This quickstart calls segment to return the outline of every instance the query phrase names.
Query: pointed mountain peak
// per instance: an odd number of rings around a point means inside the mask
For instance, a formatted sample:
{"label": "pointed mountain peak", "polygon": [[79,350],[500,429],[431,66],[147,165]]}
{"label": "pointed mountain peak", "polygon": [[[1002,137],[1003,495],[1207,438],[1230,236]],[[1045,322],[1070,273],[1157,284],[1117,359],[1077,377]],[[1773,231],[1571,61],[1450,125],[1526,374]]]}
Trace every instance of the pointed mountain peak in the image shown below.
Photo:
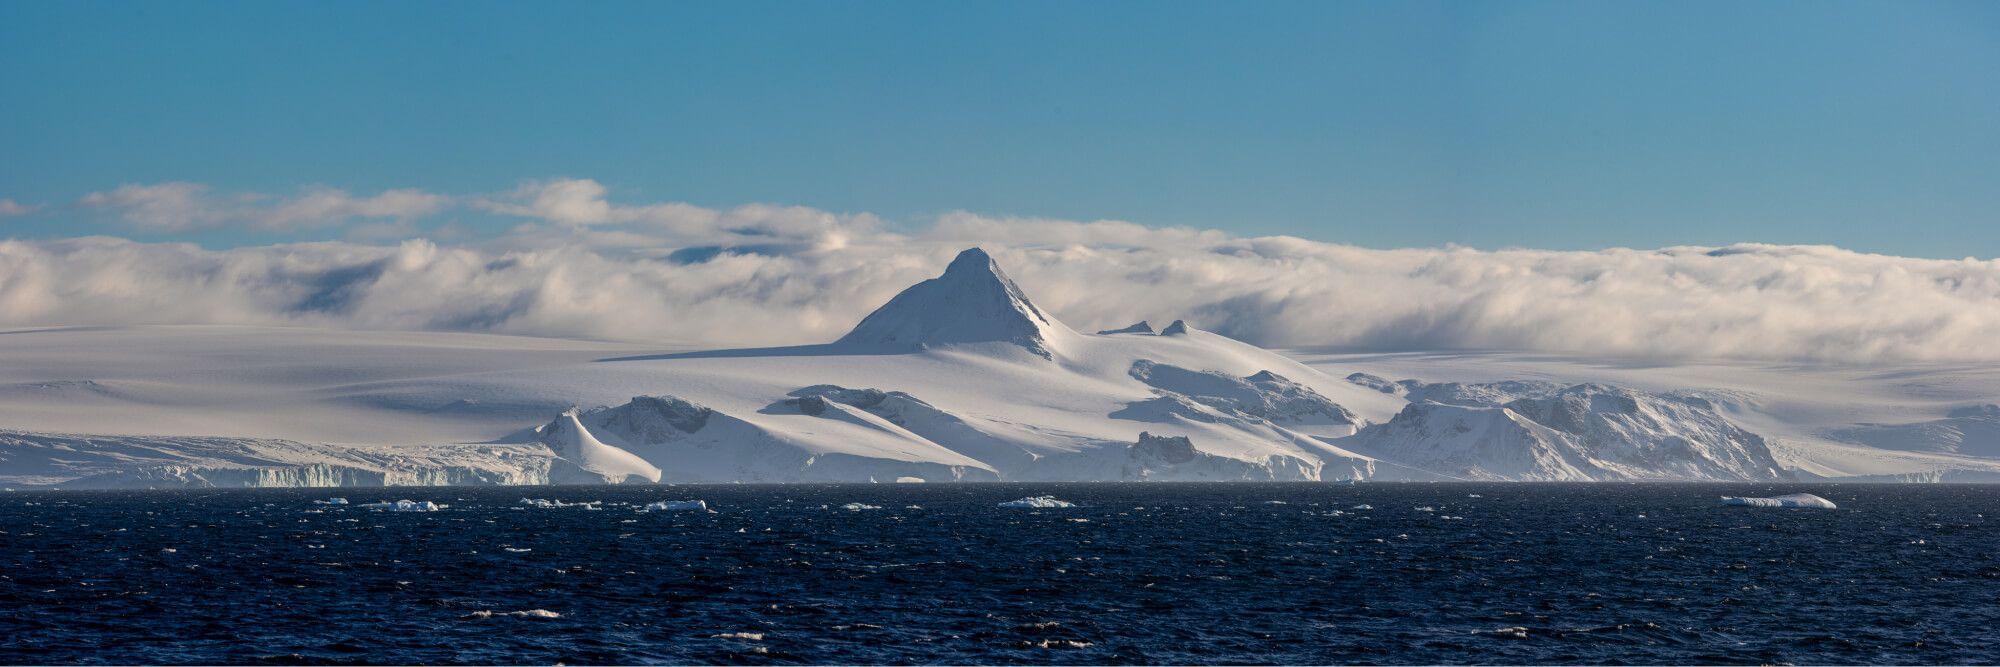
{"label": "pointed mountain peak", "polygon": [[1188,333],[1188,327],[1183,320],[1177,319],[1160,331],[1159,335],[1166,336],[1184,335]]}
{"label": "pointed mountain peak", "polygon": [[960,252],[941,276],[915,284],[866,317],[836,344],[917,349],[960,343],[1004,342],[1017,344],[1044,358],[1052,357],[1050,340],[1072,331],[1038,309],[985,251],[975,247]]}
{"label": "pointed mountain peak", "polygon": [[970,273],[995,275],[1004,278],[996,262],[982,248],[973,247],[961,251],[947,267],[943,277],[949,277]]}

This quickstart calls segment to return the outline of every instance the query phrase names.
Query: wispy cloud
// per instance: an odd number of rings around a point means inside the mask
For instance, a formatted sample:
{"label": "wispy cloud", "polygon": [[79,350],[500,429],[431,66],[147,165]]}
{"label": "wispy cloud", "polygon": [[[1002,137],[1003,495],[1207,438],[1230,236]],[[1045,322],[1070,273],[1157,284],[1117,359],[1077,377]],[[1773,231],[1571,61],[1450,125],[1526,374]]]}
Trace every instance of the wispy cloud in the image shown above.
{"label": "wispy cloud", "polygon": [[24,216],[37,211],[41,207],[30,205],[22,204],[10,198],[0,198],[0,218]]}
{"label": "wispy cloud", "polygon": [[188,182],[168,182],[152,184],[126,184],[111,190],[89,193],[77,201],[81,208],[106,212],[127,224],[154,231],[182,231],[233,226],[267,230],[286,230],[336,225],[361,220],[409,220],[437,214],[451,205],[451,197],[410,189],[387,190],[372,196],[355,196],[344,190],[320,186],[306,188],[291,196],[278,196],[261,193],[215,194],[208,185]]}
{"label": "wispy cloud", "polygon": [[653,242],[676,241],[698,244],[717,243],[754,243],[822,249],[841,247],[857,235],[879,231],[883,221],[870,214],[839,214],[806,207],[751,203],[723,211],[679,202],[619,205],[608,200],[609,189],[592,179],[556,179],[527,182],[505,195],[477,198],[473,205],[489,212],[534,219],[567,228],[618,226]]}

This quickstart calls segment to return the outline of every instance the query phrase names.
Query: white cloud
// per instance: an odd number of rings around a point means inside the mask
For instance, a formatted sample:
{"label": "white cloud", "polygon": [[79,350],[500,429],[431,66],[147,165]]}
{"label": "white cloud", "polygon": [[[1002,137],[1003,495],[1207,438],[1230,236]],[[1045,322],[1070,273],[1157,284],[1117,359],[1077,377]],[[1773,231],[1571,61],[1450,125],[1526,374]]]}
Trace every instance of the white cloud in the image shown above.
{"label": "white cloud", "polygon": [[208,201],[207,186],[189,182],[168,182],[155,184],[126,184],[112,190],[87,194],[78,201],[82,207],[112,211],[129,224],[161,230],[182,230],[219,224],[225,219],[219,206]]}
{"label": "white cloud", "polygon": [[256,193],[214,194],[207,185],[187,182],[166,182],[153,184],[126,184],[112,190],[89,193],[77,201],[80,207],[108,212],[127,224],[156,231],[182,231],[230,226],[239,226],[267,230],[286,230],[333,225],[359,220],[411,220],[439,213],[451,204],[451,198],[414,189],[389,190],[369,197],[357,197],[343,190],[320,186],[306,188],[289,198]]}
{"label": "white cloud", "polygon": [[648,243],[733,244],[761,244],[784,249],[831,249],[841,247],[857,235],[875,232],[882,227],[882,220],[870,214],[838,214],[806,207],[750,204],[722,211],[679,202],[632,205],[614,204],[607,199],[608,189],[596,181],[588,179],[556,179],[526,182],[506,195],[477,199],[474,205],[487,211],[544,221],[569,229],[616,226]]}
{"label": "white cloud", "polygon": [[15,217],[26,215],[39,210],[40,206],[27,205],[21,204],[10,198],[0,198],[0,218]]}
{"label": "white cloud", "polygon": [[[970,245],[986,246],[1042,306],[1081,330],[1185,317],[1198,326],[1269,346],[1335,345],[1374,350],[1507,349],[1640,357],[1734,357],[1831,360],[2000,360],[2000,261],[1920,259],[1864,254],[1827,247],[1750,245],[1597,251],[1430,249],[1377,250],[1291,238],[1240,238],[1210,231],[1153,229],[1122,223],[1014,221],[953,213],[932,229],[907,237],[888,234],[847,216],[796,208],[748,207],[717,212],[707,238],[676,231],[677,244],[637,231],[536,227],[477,245],[316,243],[209,251],[182,244],[146,244],[107,238],[0,242],[0,325],[21,326],[155,322],[288,324],[399,329],[436,329],[687,342],[723,346],[792,344],[831,340],[903,287],[936,274],[955,251]],[[831,229],[845,236],[841,245],[758,246],[773,239],[823,238]]]}
{"label": "white cloud", "polygon": [[[1451,248],[1380,250],[1288,237],[1243,238],[1212,230],[949,213],[910,235],[891,233],[876,216],[761,203],[716,210],[685,203],[618,203],[593,179],[532,181],[501,195],[456,198],[407,188],[360,197],[333,188],[307,188],[289,197],[220,193],[190,182],[126,185],[79,201],[149,230],[182,230],[234,225],[273,230],[340,224],[348,241],[218,250],[102,238],[0,242],[0,325],[116,324],[141,322],[290,324],[402,329],[476,330],[539,335],[660,340],[727,346],[805,343],[833,339],[901,288],[937,273],[955,251],[975,244],[991,251],[1041,305],[1082,331],[1173,318],[1266,346],[1341,346],[1373,350],[1505,349],[1632,357],[1734,357],[1857,361],[1931,359],[2000,361],[2000,261],[1918,259],[1858,253],[1829,247],[1755,245],[1577,252]],[[529,220],[496,239],[452,246],[420,240],[381,246],[420,233],[415,221],[461,205]],[[433,229],[436,239],[466,238],[460,227]],[[0,199],[0,214],[19,204]]]}

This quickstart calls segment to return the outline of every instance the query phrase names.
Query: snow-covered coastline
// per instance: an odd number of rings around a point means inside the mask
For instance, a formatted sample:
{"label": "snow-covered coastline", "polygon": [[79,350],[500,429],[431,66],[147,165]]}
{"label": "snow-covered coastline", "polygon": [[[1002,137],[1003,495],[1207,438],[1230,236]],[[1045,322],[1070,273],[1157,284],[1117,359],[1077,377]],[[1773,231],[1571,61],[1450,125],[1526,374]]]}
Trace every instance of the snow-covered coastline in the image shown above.
{"label": "snow-covered coastline", "polygon": [[786,348],[664,351],[619,344],[464,334],[421,334],[226,327],[148,327],[29,331],[0,336],[0,352],[19,362],[0,371],[1,485],[11,487],[118,488],[710,482],[1687,480],[1742,481],[1809,479],[1968,481],[2000,480],[1992,402],[2000,374],[1985,374],[1924,405],[1904,396],[1904,412],[1869,421],[1828,421],[1865,392],[1812,404],[1813,396],[1754,385],[1720,365],[1638,369],[1483,356],[1339,355],[1271,352],[1176,321],[1156,334],[1147,322],[1085,334],[1047,315],[982,251],[963,252],[940,276],[907,289],[834,343]]}

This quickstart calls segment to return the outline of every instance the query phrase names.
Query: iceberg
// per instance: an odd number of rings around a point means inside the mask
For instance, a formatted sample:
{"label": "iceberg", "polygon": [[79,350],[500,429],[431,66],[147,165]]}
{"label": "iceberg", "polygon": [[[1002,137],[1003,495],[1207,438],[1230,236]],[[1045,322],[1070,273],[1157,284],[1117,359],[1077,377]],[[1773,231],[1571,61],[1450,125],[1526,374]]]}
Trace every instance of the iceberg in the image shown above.
{"label": "iceberg", "polygon": [[682,501],[674,500],[672,501],[660,501],[649,503],[639,510],[643,512],[658,511],[705,511],[709,509],[704,500],[688,500]]}
{"label": "iceberg", "polygon": [[522,498],[519,503],[521,505],[547,509],[552,508],[563,508],[580,507],[593,510],[600,509],[603,501],[588,501],[571,503],[558,500],[532,498]]}
{"label": "iceberg", "polygon": [[433,512],[445,509],[448,505],[440,504],[430,501],[397,500],[392,502],[382,502],[362,504],[358,507],[373,509],[380,511],[416,512]]}
{"label": "iceberg", "polygon": [[997,506],[1004,508],[1071,508],[1076,506],[1072,503],[1061,500],[1051,496],[1034,496],[1001,503]]}
{"label": "iceberg", "polygon": [[1721,497],[1721,505],[1728,506],[1837,509],[1836,504],[1824,498],[1811,494],[1800,493],[1773,497]]}

